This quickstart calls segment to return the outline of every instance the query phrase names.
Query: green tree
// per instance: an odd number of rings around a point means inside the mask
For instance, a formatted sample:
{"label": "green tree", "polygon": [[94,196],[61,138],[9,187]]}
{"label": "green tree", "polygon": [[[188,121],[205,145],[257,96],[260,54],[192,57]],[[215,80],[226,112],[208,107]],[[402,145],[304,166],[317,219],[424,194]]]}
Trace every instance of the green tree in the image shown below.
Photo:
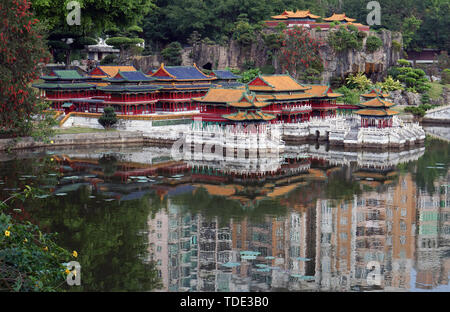
{"label": "green tree", "polygon": [[417,36],[417,31],[420,27],[423,21],[419,19],[414,16],[410,16],[412,17],[405,18],[402,24],[403,43],[405,48],[407,49],[411,48],[411,43]]}
{"label": "green tree", "polygon": [[[97,37],[101,34],[103,30],[113,27],[120,29],[125,29],[132,25],[136,25],[151,9],[156,8],[152,0],[119,0],[115,1],[113,6],[109,0],[88,1],[80,1],[81,7],[81,25],[68,25],[66,18],[69,12],[66,8],[67,0],[61,0],[49,1],[47,0],[32,0],[32,7],[37,16],[46,24],[49,34],[50,46],[55,52],[60,51],[65,54],[66,65],[70,60],[71,51],[83,49],[86,44],[93,44],[92,37]],[[58,41],[63,43],[57,43]]]}
{"label": "green tree", "polygon": [[106,107],[103,113],[98,120],[98,121],[105,129],[109,129],[114,125],[117,123],[117,117],[113,107]]}
{"label": "green tree", "polygon": [[163,56],[164,60],[167,65],[176,66],[181,65],[182,61],[181,57],[182,47],[180,43],[178,42],[172,42],[165,48],[161,51],[161,55]]}

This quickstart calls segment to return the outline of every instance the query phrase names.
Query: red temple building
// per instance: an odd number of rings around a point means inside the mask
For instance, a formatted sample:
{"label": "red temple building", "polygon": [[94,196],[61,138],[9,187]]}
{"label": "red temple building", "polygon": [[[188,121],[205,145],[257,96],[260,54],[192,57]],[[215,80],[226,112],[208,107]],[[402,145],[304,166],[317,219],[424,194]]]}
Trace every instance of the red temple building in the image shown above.
{"label": "red temple building", "polygon": [[319,117],[323,118],[328,117],[335,117],[338,107],[336,100],[337,98],[342,96],[342,94],[333,92],[330,86],[324,85],[309,85],[310,89],[305,92],[312,94],[312,98],[308,101],[312,108],[312,117]]}
{"label": "red temple building", "polygon": [[361,127],[367,128],[372,127],[383,128],[392,127],[393,123],[392,118],[393,116],[398,114],[398,112],[390,109],[391,107],[395,106],[395,104],[382,99],[378,97],[360,104],[361,109],[355,112],[357,114],[361,116]]}
{"label": "red temple building", "polygon": [[105,79],[115,77],[119,71],[126,72],[137,71],[135,67],[133,66],[111,65],[100,65],[95,68],[88,74],[89,78],[89,82],[99,86],[105,86],[109,84],[103,80]]}
{"label": "red temple building", "polygon": [[163,62],[158,70],[146,73],[151,77],[155,79],[150,83],[162,88],[159,91],[159,100],[156,106],[156,111],[174,112],[194,110],[199,108],[194,104],[192,103],[191,98],[205,95],[208,90],[211,86],[212,81],[216,80],[217,78],[204,74],[194,63],[194,66],[165,66]]}
{"label": "red temple building", "polygon": [[88,109],[88,102],[93,97],[99,95],[99,91],[97,91],[95,85],[86,82],[88,78],[83,76],[76,70],[54,70],[47,75],[39,77],[45,81],[40,84],[34,84],[33,87],[40,89],[40,96],[49,102],[51,108],[55,110],[68,112],[77,110],[82,111]]}
{"label": "red temple building", "polygon": [[114,107],[115,111],[123,115],[138,115],[155,113],[156,109],[156,104],[159,99],[159,90],[161,87],[149,84],[153,79],[145,75],[140,71],[118,71],[118,73],[112,78],[103,79],[109,83],[109,85],[97,88],[104,93],[104,99],[103,106],[109,106]]}
{"label": "red temple building", "polygon": [[258,122],[271,121],[275,120],[276,116],[265,111],[263,111],[264,107],[269,107],[270,103],[261,101],[258,97],[253,94],[249,94],[246,89],[241,88],[237,89],[211,88],[204,97],[197,98],[193,98],[194,103],[200,107],[202,122],[217,122],[225,124],[231,124],[237,122]]}
{"label": "red temple building", "polygon": [[300,84],[290,76],[286,74],[284,75],[261,75],[248,83],[248,89],[254,93],[262,101],[268,102],[271,104],[263,109],[263,111],[277,116],[277,120],[290,123],[293,122],[309,120],[311,113],[311,107],[308,100],[312,98],[310,93],[305,93],[305,91],[311,89]]}
{"label": "red temple building", "polygon": [[255,93],[258,97],[265,101],[270,102],[272,105],[263,110],[277,115],[279,120],[286,122],[295,122],[308,120],[311,116],[324,118],[328,117],[335,116],[337,107],[335,100],[343,94],[334,93],[329,86],[314,85],[308,86],[304,86],[299,83],[289,75],[262,75],[256,78],[248,84],[249,90]]}

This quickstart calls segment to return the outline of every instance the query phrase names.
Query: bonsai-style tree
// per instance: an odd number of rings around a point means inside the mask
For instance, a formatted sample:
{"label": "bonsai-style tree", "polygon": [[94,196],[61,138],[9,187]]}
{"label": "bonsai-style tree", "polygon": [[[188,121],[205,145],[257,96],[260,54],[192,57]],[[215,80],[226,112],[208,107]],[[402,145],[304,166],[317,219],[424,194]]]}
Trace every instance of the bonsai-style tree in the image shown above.
{"label": "bonsai-style tree", "polygon": [[165,48],[161,51],[161,55],[162,55],[167,65],[172,66],[176,66],[181,65],[182,61],[181,56],[182,47],[180,43],[178,42],[172,42]]}
{"label": "bonsai-style tree", "polygon": [[115,112],[113,108],[111,107],[106,107],[102,115],[98,120],[98,121],[104,128],[108,130],[109,129],[114,125],[117,123],[117,117]]}
{"label": "bonsai-style tree", "polygon": [[135,25],[130,27],[125,31],[120,31],[116,28],[109,29],[106,33],[109,35],[112,35],[112,37],[108,38],[105,43],[114,47],[120,50],[120,55],[119,60],[124,60],[126,52],[130,52],[132,54],[136,54],[142,52],[143,49],[136,45],[143,43],[144,39],[138,37],[143,31],[141,27]]}

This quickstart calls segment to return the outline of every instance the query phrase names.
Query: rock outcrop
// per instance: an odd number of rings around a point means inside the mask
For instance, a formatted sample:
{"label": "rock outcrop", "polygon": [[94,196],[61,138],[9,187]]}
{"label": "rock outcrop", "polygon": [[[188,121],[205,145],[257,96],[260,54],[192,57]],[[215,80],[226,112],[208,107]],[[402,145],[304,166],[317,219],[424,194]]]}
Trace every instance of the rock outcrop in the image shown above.
{"label": "rock outcrop", "polygon": [[[382,40],[383,46],[375,52],[370,53],[364,49],[362,51],[350,50],[339,53],[334,52],[328,44],[321,48],[320,54],[324,62],[324,70],[321,76],[321,83],[329,83],[330,79],[334,77],[343,78],[352,73],[363,72],[368,76],[374,80],[380,80],[386,76],[388,67],[395,65],[400,56],[400,51],[395,49],[393,44],[394,40],[401,44],[402,40],[401,34],[392,32],[385,30],[378,32],[369,32],[366,36],[377,36]],[[281,73],[281,67],[278,62],[277,57],[269,57],[269,50],[261,36],[258,36],[252,44],[247,46],[240,45],[237,41],[232,40],[228,43],[224,45],[199,43],[189,47],[185,47],[182,52],[182,65],[191,65],[195,62],[200,68],[211,69],[238,68],[272,66],[275,73]],[[131,63],[143,71],[147,71],[151,68],[157,68],[162,61],[161,55],[134,57]],[[324,30],[312,29],[310,31],[313,38],[326,42],[330,31]]]}

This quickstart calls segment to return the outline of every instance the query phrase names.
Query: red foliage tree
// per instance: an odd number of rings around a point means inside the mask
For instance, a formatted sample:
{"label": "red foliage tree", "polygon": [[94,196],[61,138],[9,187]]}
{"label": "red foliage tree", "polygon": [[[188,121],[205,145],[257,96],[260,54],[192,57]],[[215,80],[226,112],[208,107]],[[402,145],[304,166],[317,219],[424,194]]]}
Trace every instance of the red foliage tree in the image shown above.
{"label": "red foliage tree", "polygon": [[289,71],[293,76],[297,76],[297,74],[310,68],[318,69],[323,67],[322,60],[319,53],[319,49],[324,43],[314,39],[311,36],[309,30],[296,26],[292,28],[284,31],[284,38],[281,43],[280,63],[284,71]]}
{"label": "red foliage tree", "polygon": [[2,0],[0,3],[0,131],[13,133],[16,135],[24,135],[29,134],[31,127],[31,115],[37,113],[38,101],[36,91],[31,87],[31,83],[38,78],[38,69],[39,63],[48,62],[49,55],[44,41],[38,30],[38,20],[34,18],[30,10],[30,2],[26,0]]}

